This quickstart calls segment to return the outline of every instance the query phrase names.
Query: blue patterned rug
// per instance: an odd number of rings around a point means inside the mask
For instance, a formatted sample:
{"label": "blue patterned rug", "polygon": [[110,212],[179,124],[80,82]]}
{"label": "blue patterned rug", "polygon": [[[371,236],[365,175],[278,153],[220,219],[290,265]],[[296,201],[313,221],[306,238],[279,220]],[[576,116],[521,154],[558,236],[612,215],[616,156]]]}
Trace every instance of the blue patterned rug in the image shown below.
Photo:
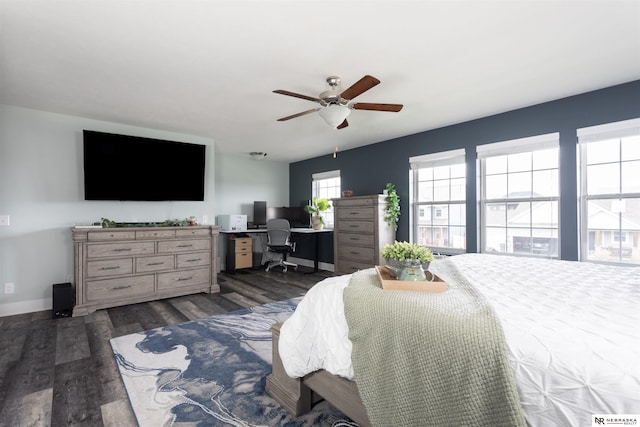
{"label": "blue patterned rug", "polygon": [[126,390],[139,425],[155,427],[173,425],[212,426],[354,426],[341,412],[322,401],[309,413],[295,419],[265,393],[265,378],[271,371],[271,325],[286,320],[293,312],[300,298],[296,298],[190,322],[155,329],[112,339],[111,343]]}

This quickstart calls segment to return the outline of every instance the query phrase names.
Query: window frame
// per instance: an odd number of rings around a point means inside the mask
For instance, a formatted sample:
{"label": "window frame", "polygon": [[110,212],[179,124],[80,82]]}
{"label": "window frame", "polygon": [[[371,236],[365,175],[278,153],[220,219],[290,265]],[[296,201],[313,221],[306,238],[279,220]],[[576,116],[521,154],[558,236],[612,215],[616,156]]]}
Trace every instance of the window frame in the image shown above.
{"label": "window frame", "polygon": [[[578,156],[580,225],[579,230],[579,260],[584,261],[616,265],[632,266],[640,264],[632,260],[626,261],[624,256],[628,239],[627,234],[631,232],[622,226],[623,217],[621,212],[611,212],[618,215],[618,228],[589,230],[589,205],[595,206],[597,202],[609,201],[613,204],[617,200],[640,199],[640,191],[623,191],[623,180],[622,165],[627,161],[638,161],[633,159],[623,159],[622,150],[623,139],[630,137],[640,138],[640,118],[633,119],[577,129],[576,133],[578,146],[577,148]],[[617,147],[619,151],[617,162],[605,161],[601,163],[592,163],[591,166],[596,165],[617,164],[619,170],[618,191],[614,192],[590,194],[588,190],[588,148],[591,143],[609,141],[617,140]],[[617,260],[609,258],[600,259],[596,256],[590,257],[590,248],[589,239],[591,231],[611,233],[611,242],[617,244],[617,248],[613,247],[612,258],[617,252]],[[633,251],[633,245],[630,250]]]}
{"label": "window frame", "polygon": [[[312,186],[311,193],[313,197],[327,198],[330,203],[330,208],[323,212],[322,211],[322,216],[325,223],[325,227],[331,229],[335,225],[333,204],[331,201],[332,198],[339,198],[341,194],[341,184],[342,186],[340,170],[329,171],[321,172],[312,174]],[[327,181],[337,179],[339,180],[337,186],[333,185],[323,188],[322,183]],[[331,191],[323,191],[329,188],[337,189],[332,196]]]}
{"label": "window frame", "polygon": [[[451,227],[461,228],[464,238],[463,248],[458,248],[451,246],[443,246],[427,245],[434,253],[451,254],[461,254],[467,251],[466,232],[466,194],[467,172],[464,148],[411,157],[409,158],[410,170],[410,192],[411,196],[410,221],[410,241],[415,243],[419,241],[420,223],[419,218],[422,218],[428,211],[432,215],[436,209],[446,206],[442,211],[443,215],[438,218],[447,222],[446,227],[448,235],[447,239],[451,241]],[[465,188],[462,192],[463,199],[452,199],[450,191],[448,200],[419,201],[419,170],[444,166],[461,166],[465,168],[464,178]],[[450,211],[451,206],[462,206],[464,224],[459,225],[451,225],[451,218]],[[449,190],[451,187],[451,178],[449,174]],[[430,181],[435,182],[435,178]]]}
{"label": "window frame", "polygon": [[[561,239],[560,206],[560,165],[559,132],[551,133],[476,146],[479,187],[478,203],[480,222],[479,236],[481,253],[489,253],[501,255],[550,258],[560,259]],[[507,194],[503,197],[497,197],[487,198],[487,159],[520,154],[530,153],[556,148],[558,155],[557,163],[555,168],[534,169],[533,160],[533,154],[531,154],[531,165],[529,169],[509,171],[508,166],[505,173],[507,180]],[[505,220],[504,225],[505,237],[504,250],[489,251],[488,239],[487,213],[489,209],[493,211],[502,211],[502,209],[491,209],[502,204],[504,205]],[[557,170],[557,183],[558,187],[555,196],[535,196],[533,174],[537,171],[552,171]],[[551,203],[551,212],[554,212],[553,203],[557,212],[555,219],[556,227],[537,227],[533,225],[533,211],[536,203]],[[510,197],[508,185],[510,175],[525,172],[531,174],[530,192],[528,196]],[[522,203],[529,203],[529,227],[509,227],[509,212]],[[527,229],[530,236],[523,236],[520,240],[528,246],[529,252],[515,250],[515,242],[510,249],[508,245],[509,231],[508,230]],[[546,230],[550,231],[551,236],[543,237],[534,237],[534,230],[542,231]],[[555,239],[556,248],[542,241]]]}

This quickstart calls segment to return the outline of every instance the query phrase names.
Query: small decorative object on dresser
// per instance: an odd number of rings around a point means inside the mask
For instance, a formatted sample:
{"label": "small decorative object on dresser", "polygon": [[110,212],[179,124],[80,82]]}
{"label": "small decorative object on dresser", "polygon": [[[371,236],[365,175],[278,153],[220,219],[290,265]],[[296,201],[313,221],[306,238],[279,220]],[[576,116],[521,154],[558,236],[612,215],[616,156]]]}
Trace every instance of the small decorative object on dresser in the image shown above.
{"label": "small decorative object on dresser", "polygon": [[385,200],[387,203],[385,210],[385,215],[384,220],[395,230],[397,230],[397,223],[401,214],[400,209],[400,200],[396,190],[395,185],[391,183],[387,183],[383,192],[385,196]]}
{"label": "small decorative object on dresser", "polygon": [[202,292],[210,293],[219,292],[216,264],[219,229],[215,226],[164,226],[160,227],[93,228],[72,228],[75,252],[76,304],[73,316],[85,315],[100,309]]}

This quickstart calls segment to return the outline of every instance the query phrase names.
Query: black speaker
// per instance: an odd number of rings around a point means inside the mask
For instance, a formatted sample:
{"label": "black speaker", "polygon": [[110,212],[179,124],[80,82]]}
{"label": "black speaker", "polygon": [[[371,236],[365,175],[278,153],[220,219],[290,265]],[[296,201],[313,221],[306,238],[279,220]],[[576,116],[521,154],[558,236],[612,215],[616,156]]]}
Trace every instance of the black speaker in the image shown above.
{"label": "black speaker", "polygon": [[53,303],[52,318],[58,318],[71,317],[74,303],[74,291],[71,283],[53,284]]}

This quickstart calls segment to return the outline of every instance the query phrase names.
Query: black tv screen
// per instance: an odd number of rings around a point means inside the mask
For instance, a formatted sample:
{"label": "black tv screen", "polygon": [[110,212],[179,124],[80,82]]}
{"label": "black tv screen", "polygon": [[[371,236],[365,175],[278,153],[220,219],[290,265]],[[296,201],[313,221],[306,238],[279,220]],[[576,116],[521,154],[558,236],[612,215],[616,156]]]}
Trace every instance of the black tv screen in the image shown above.
{"label": "black tv screen", "polygon": [[84,159],[84,180],[85,200],[152,201],[204,201],[205,164],[205,146],[201,145],[83,130]]}

